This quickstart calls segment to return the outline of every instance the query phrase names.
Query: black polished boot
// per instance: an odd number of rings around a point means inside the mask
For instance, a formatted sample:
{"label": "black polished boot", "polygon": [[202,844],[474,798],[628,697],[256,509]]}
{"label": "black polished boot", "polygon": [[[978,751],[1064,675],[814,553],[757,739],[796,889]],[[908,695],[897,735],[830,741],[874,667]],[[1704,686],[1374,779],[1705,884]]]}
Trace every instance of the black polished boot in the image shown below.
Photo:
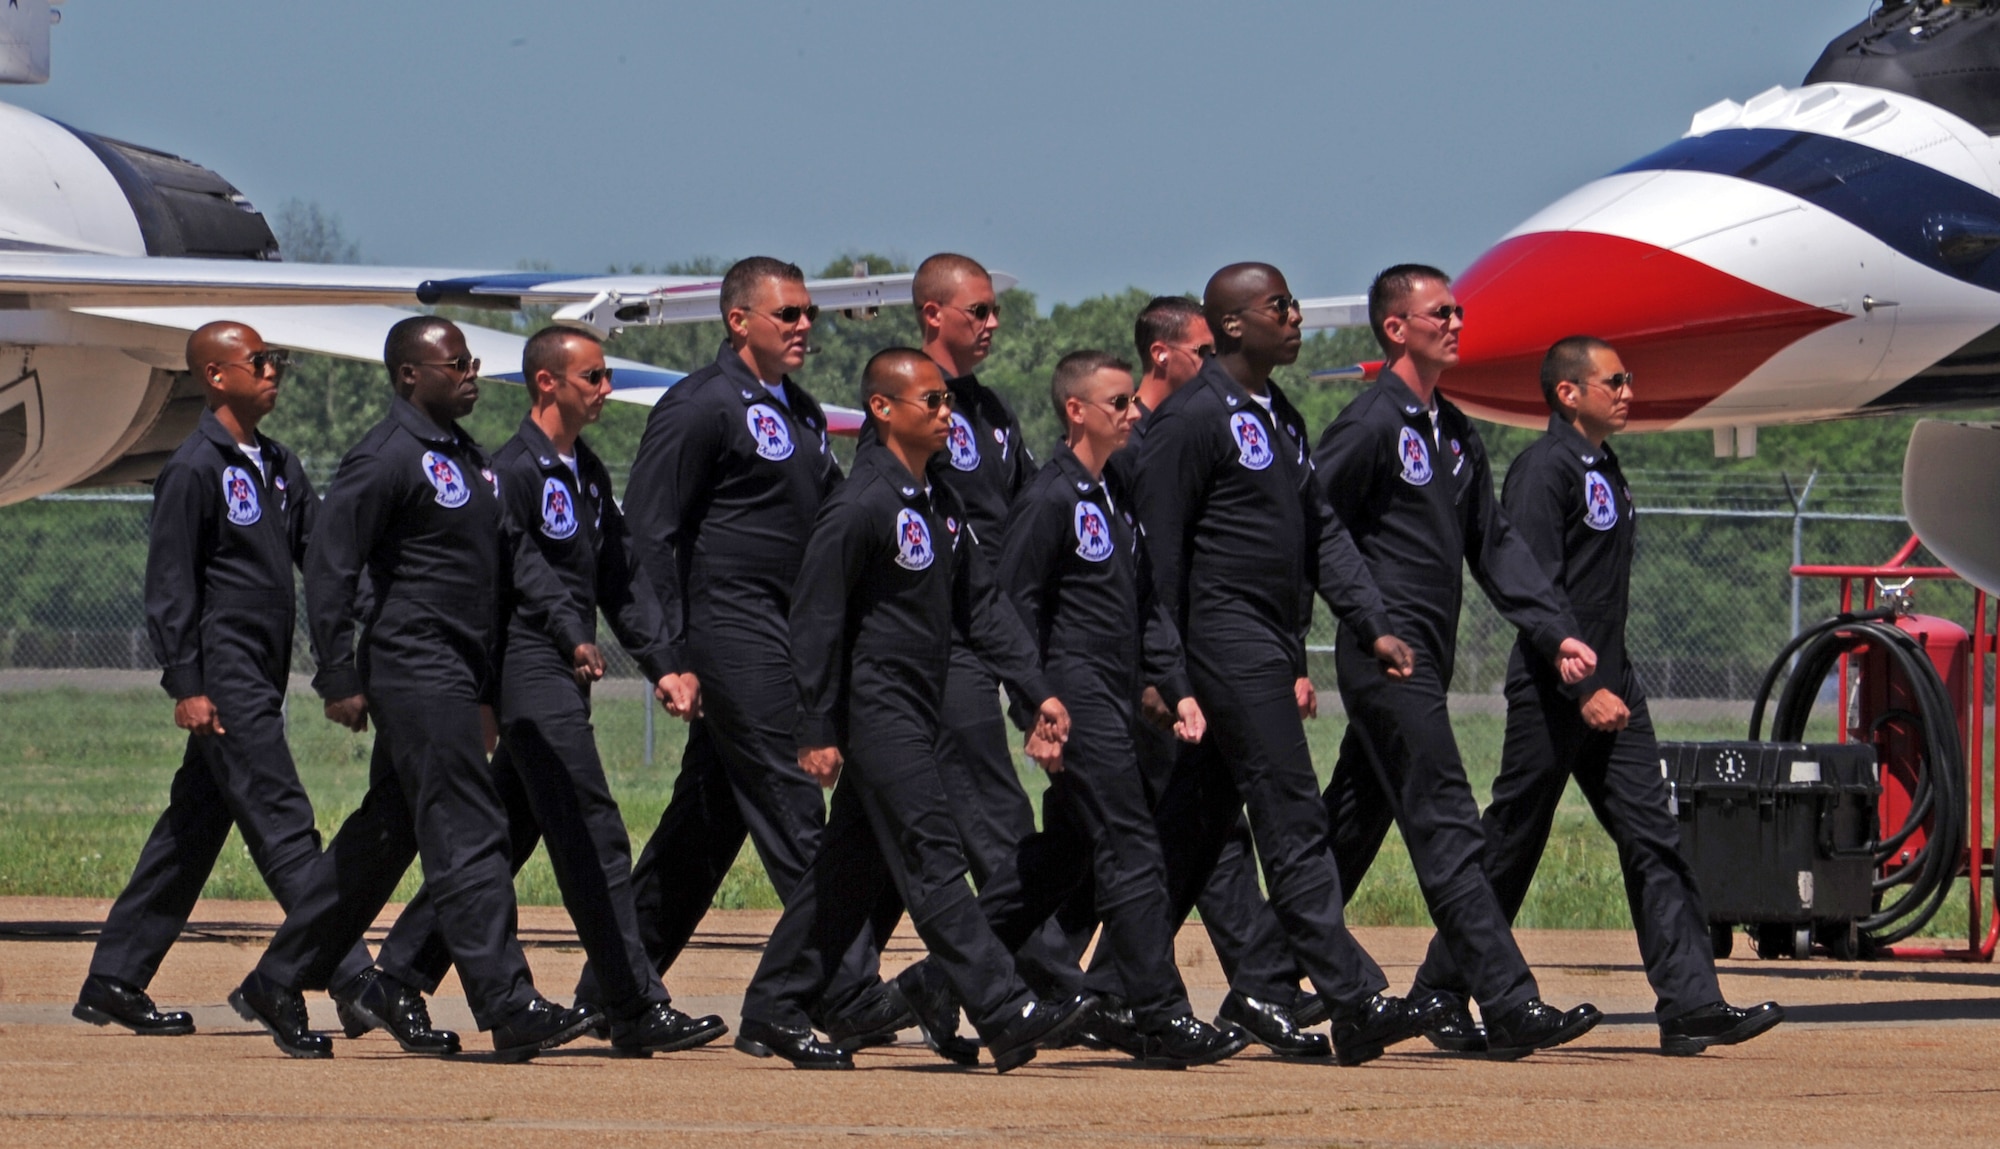
{"label": "black polished boot", "polygon": [[538,999],[492,1031],[496,1059],[505,1062],[525,1062],[543,1050],[555,1048],[579,1037],[602,1020],[602,1013],[589,1006],[575,1006],[566,1009],[544,998]]}
{"label": "black polished boot", "polygon": [[1038,1050],[1060,1040],[1075,1026],[1087,1018],[1095,1007],[1097,1000],[1086,993],[1058,1002],[1032,1000],[1015,1016],[990,1033],[984,1033],[985,1043],[994,1059],[996,1070],[1003,1074],[1032,1060]]}
{"label": "black polished boot", "polygon": [[865,996],[855,1007],[836,1017],[823,1020],[819,1025],[829,1042],[851,1053],[860,1049],[893,1044],[899,1032],[917,1026],[917,1020],[903,1003],[892,996],[885,985]]}
{"label": "black polished boot", "polygon": [[334,1002],[337,1017],[341,1025],[343,1037],[349,1040],[359,1039],[377,1026],[357,1010],[353,1003],[381,972],[371,966],[338,989],[329,989],[328,995]]}
{"label": "black polished boot", "polygon": [[253,970],[239,987],[229,995],[229,1002],[243,1020],[259,1024],[269,1033],[279,1048],[294,1058],[307,1059],[331,1058],[333,1041],[325,1034],[311,1030],[305,999],[299,991],[279,984]]}
{"label": "black polished boot", "polygon": [[1333,1021],[1332,1041],[1337,1062],[1344,1066],[1356,1066],[1380,1057],[1387,1047],[1416,1036],[1421,1032],[1421,1022],[1402,998],[1378,994],[1358,1005],[1336,1013]]}
{"label": "black polished boot", "polygon": [[714,1015],[691,1017],[665,1003],[657,1003],[636,1018],[611,1022],[611,1047],[615,1055],[627,1057],[648,1057],[655,1053],[675,1052],[709,1044],[727,1033],[728,1027],[721,1017]]}
{"label": "black polished boot", "polygon": [[979,1057],[977,1044],[957,1034],[960,1011],[956,998],[942,972],[926,961],[919,961],[900,974],[884,988],[893,1001],[912,1016],[928,1048],[944,1059],[962,1067],[975,1067]]}
{"label": "black polished boot", "polygon": [[1737,1044],[1751,1039],[1781,1023],[1785,1017],[1784,1009],[1775,1002],[1767,1002],[1742,1010],[1723,1002],[1718,1002],[1659,1023],[1662,1053],[1671,1056],[1693,1056],[1712,1046]]}
{"label": "black polished boot", "polygon": [[1241,1028],[1224,1029],[1211,1026],[1190,1015],[1180,1015],[1156,1029],[1148,1030],[1144,1035],[1144,1050],[1141,1060],[1145,1065],[1179,1069],[1212,1064],[1226,1059],[1242,1051],[1251,1041],[1249,1034]]}
{"label": "black polished boot", "polygon": [[847,1052],[836,1046],[820,1042],[810,1028],[782,1026],[745,1017],[734,1043],[737,1050],[758,1058],[781,1057],[800,1069],[851,1070],[853,1063]]}
{"label": "black polished boot", "polygon": [[1486,1026],[1488,1046],[1486,1056],[1494,1060],[1516,1060],[1537,1051],[1561,1045],[1582,1036],[1602,1020],[1602,1013],[1588,1003],[1563,1012],[1537,998],[1532,998],[1497,1018],[1489,1018]]}
{"label": "black polished boot", "polygon": [[1438,1049],[1458,1054],[1479,1054],[1487,1051],[1487,1036],[1484,1028],[1474,1021],[1464,1001],[1455,994],[1444,991],[1437,991],[1420,998],[1408,999],[1408,1007],[1416,1014],[1426,1039]]}
{"label": "black polished boot", "polygon": [[195,1026],[191,1014],[185,1011],[159,1012],[150,998],[144,991],[116,979],[94,974],[87,977],[72,1011],[72,1017],[99,1026],[115,1023],[143,1036],[179,1036],[195,1033]]}
{"label": "black polished boot", "polygon": [[1303,1029],[1311,1029],[1330,1020],[1330,1010],[1325,999],[1317,992],[1300,992],[1297,997],[1297,1001],[1292,1010],[1293,1019],[1296,1025]]}
{"label": "black polished boot", "polygon": [[385,972],[372,970],[355,978],[334,1000],[369,1028],[380,1028],[391,1034],[406,1053],[436,1056],[451,1056],[461,1051],[460,1038],[455,1032],[436,1028],[432,1024],[423,994]]}
{"label": "black polished boot", "polygon": [[1215,1026],[1220,1029],[1240,1032],[1282,1057],[1295,1058],[1326,1058],[1332,1051],[1328,1038],[1322,1034],[1305,1031],[1291,1010],[1275,1003],[1259,1000],[1232,990],[1225,998],[1216,1017]]}
{"label": "black polished boot", "polygon": [[1089,1017],[1078,1024],[1074,1032],[1088,1044],[1125,1054],[1135,1059],[1143,1060],[1146,1053],[1145,1037],[1139,1030],[1132,1010],[1117,998],[1102,998]]}

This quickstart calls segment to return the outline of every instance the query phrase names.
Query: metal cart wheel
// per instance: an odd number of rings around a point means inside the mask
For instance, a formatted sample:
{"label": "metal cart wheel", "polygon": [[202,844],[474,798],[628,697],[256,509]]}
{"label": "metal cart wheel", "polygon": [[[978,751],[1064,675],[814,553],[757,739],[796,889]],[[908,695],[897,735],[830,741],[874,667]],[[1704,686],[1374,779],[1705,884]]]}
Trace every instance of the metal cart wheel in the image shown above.
{"label": "metal cart wheel", "polygon": [[1808,960],[1813,954],[1813,927],[1811,922],[1793,927],[1791,939],[1790,956],[1797,960]]}
{"label": "metal cart wheel", "polygon": [[1733,952],[1735,939],[1735,929],[1730,923],[1710,923],[1709,930],[1713,957],[1718,960],[1729,958]]}
{"label": "metal cart wheel", "polygon": [[1793,927],[1787,923],[1766,923],[1754,924],[1752,936],[1755,949],[1760,959],[1769,960],[1792,956],[1793,938]]}
{"label": "metal cart wheel", "polygon": [[1821,939],[1828,949],[1830,956],[1839,961],[1856,961],[1862,958],[1862,947],[1858,923],[1853,921],[1841,923],[1830,923],[1820,928]]}

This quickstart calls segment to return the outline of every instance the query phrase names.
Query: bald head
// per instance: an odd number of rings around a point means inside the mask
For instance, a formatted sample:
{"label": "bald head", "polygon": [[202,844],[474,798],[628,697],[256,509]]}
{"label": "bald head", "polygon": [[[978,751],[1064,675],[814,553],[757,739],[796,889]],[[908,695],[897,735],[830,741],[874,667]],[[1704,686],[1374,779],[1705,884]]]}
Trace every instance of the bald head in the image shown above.
{"label": "bald head", "polygon": [[205,382],[209,379],[211,368],[245,359],[250,352],[264,346],[256,331],[242,322],[219,320],[202,325],[189,336],[186,347],[186,358],[189,371]]}
{"label": "bald head", "polygon": [[946,306],[951,303],[960,283],[968,277],[990,281],[990,274],[981,264],[969,257],[953,253],[938,253],[923,260],[913,278],[912,287],[913,303],[920,311],[927,302]]}
{"label": "bald head", "polygon": [[928,390],[943,386],[942,372],[930,358],[920,351],[903,347],[891,347],[875,354],[865,366],[862,383],[863,403],[872,410],[871,400],[878,395],[893,399],[902,397],[915,390]]}

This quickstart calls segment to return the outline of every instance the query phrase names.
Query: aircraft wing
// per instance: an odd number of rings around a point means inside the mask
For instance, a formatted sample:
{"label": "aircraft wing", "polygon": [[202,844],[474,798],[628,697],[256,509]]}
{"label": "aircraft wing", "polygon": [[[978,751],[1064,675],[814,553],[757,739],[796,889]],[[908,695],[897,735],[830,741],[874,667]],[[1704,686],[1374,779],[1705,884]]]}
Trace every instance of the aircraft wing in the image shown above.
{"label": "aircraft wing", "polygon": [[[267,306],[81,307],[72,309],[81,314],[176,334],[171,345],[178,346],[180,335],[215,320],[228,319],[248,323],[270,344],[296,350],[379,364],[388,328],[415,313],[385,306],[358,305],[350,306]],[[471,353],[482,360],[481,377],[520,385],[526,384],[519,367],[526,339],[520,335],[472,324],[460,324]],[[626,359],[607,356],[607,364],[615,370],[611,399],[649,407],[687,373]],[[851,435],[860,429],[861,413],[828,405],[829,430]],[[154,337],[146,343],[161,344]]]}
{"label": "aircraft wing", "polygon": [[[232,306],[332,304],[451,305],[513,310],[528,306],[575,304],[608,298],[649,305],[643,319],[621,314],[620,318],[655,323],[692,322],[717,318],[721,277],[649,275],[581,275],[539,271],[521,272],[11,251],[0,253],[0,305],[12,297],[41,307]],[[909,303],[911,273],[807,281],[817,304],[826,309],[853,309]],[[995,274],[996,288],[1013,286],[1012,277]]]}
{"label": "aircraft wing", "polygon": [[1367,295],[1351,295],[1349,296],[1323,297],[1300,300],[1304,330],[1313,330],[1368,326]]}

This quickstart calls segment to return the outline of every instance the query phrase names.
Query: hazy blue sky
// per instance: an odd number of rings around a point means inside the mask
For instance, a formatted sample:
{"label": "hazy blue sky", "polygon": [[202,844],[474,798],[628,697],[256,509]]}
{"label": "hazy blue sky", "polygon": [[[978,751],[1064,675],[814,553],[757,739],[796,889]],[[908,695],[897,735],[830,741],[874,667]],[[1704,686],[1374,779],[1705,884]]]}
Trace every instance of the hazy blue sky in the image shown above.
{"label": "hazy blue sky", "polygon": [[1560,193],[1672,140],[1707,103],[1799,82],[1827,40],[1867,14],[1863,0],[1337,3],[741,3],[215,0],[70,0],[53,44],[55,78],[47,87],[0,89],[1,98],[87,129],[178,153],[221,172],[266,209],[298,196],[337,214],[370,262],[509,267],[530,259],[569,269],[763,251],[816,266],[857,247],[911,257],[950,247],[1012,272],[1049,303],[1125,288],[1193,290],[1222,262],[1252,257],[1280,263],[1303,295],[1355,292],[1386,263],[1417,258],[1458,271],[1499,235]]}

